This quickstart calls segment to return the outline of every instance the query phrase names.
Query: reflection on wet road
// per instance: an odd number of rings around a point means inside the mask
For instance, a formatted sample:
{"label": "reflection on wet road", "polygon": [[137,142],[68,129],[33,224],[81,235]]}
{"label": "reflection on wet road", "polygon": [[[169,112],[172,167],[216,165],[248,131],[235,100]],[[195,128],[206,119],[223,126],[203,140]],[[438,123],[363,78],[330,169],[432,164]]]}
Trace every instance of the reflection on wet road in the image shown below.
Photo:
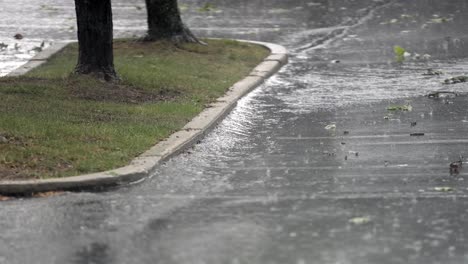
{"label": "reflection on wet road", "polygon": [[[215,11],[199,12],[204,1],[183,1],[186,20],[199,35],[243,38],[277,42],[291,50],[290,64],[261,87],[243,99],[232,113],[197,146],[169,161],[142,184],[101,193],[73,193],[51,198],[3,202],[0,214],[0,263],[334,263],[466,263],[468,258],[466,221],[468,217],[468,193],[467,172],[450,176],[448,163],[466,154],[468,125],[467,96],[429,99],[423,95],[435,90],[463,92],[467,84],[443,85],[442,81],[449,76],[465,74],[468,70],[467,17],[468,4],[461,0],[448,2],[423,0],[407,1],[352,0],[290,1],[220,1],[214,1]],[[72,3],[61,4],[60,10],[46,19],[48,12],[36,6],[55,6],[54,0],[24,6],[45,20],[42,28],[23,29],[37,41],[69,39],[74,35],[68,29],[73,12]],[[127,36],[144,31],[144,12],[139,1],[115,1],[117,36]],[[403,47],[410,53],[402,64],[395,63],[394,45]],[[10,36],[18,28],[5,18],[1,27]],[[444,71],[443,76],[423,76],[428,68]],[[412,107],[411,111],[388,111],[391,105]],[[19,12],[12,2],[6,8]]]}

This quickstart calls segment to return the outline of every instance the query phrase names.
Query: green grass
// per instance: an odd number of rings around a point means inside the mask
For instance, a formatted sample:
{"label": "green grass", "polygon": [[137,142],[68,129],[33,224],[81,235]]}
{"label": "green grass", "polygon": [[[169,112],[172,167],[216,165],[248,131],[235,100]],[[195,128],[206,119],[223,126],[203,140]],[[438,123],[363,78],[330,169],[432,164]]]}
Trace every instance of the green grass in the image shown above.
{"label": "green grass", "polygon": [[135,157],[179,129],[201,111],[205,106],[219,97],[233,84],[248,74],[269,52],[262,47],[225,40],[207,40],[208,46],[189,44],[177,47],[167,42],[144,43],[127,40],[115,42],[114,48],[116,70],[123,81],[116,84],[111,84],[88,77],[70,75],[75,65],[77,57],[77,44],[72,44],[51,58],[48,63],[19,78],[0,78],[0,178],[7,179],[60,177],[108,170],[126,165]]}

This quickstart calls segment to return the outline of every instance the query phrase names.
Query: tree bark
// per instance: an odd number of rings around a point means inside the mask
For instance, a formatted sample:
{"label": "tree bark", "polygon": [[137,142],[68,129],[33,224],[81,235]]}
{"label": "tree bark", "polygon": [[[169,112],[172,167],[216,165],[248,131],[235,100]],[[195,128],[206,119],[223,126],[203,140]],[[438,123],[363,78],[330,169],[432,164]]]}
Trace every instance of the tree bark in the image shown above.
{"label": "tree bark", "polygon": [[89,74],[109,81],[119,79],[114,69],[113,54],[113,26],[112,17],[111,0],[75,0],[75,6],[76,10],[78,31],[79,51],[78,63],[75,69],[75,73],[80,74]]}
{"label": "tree bark", "polygon": [[145,0],[146,2],[147,11],[148,31],[145,40],[150,41],[164,39],[168,39],[176,43],[197,43],[204,44],[193,35],[186,25],[182,21],[178,5],[177,0]]}

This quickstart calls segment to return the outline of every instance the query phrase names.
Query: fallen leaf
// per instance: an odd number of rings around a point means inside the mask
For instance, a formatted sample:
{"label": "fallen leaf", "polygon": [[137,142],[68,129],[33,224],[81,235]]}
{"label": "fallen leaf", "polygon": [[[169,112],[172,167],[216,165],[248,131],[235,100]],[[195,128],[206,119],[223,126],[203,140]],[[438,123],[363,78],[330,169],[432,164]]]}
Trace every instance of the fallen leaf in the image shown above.
{"label": "fallen leaf", "polygon": [[412,111],[412,106],[410,105],[390,105],[392,106],[388,106],[387,109],[389,111],[410,111],[408,112]]}
{"label": "fallen leaf", "polygon": [[468,76],[455,76],[457,77],[452,77],[444,80],[444,84],[450,84],[463,83],[468,81]]}
{"label": "fallen leaf", "polygon": [[444,186],[446,187],[434,187],[434,190],[440,192],[450,192],[455,190],[451,187]]}
{"label": "fallen leaf", "polygon": [[439,23],[444,23],[454,20],[451,18],[433,18],[435,19],[431,19],[430,22],[430,23],[441,24]]}
{"label": "fallen leaf", "polygon": [[434,76],[443,75],[443,72],[439,70],[427,69],[427,71],[421,75],[428,76]]}
{"label": "fallen leaf", "polygon": [[393,47],[396,59],[396,61],[401,63],[405,60],[405,56],[404,56],[407,51],[402,47],[397,45]]}
{"label": "fallen leaf", "polygon": [[371,222],[371,221],[370,217],[364,216],[366,217],[356,217],[348,220],[348,222],[356,225],[361,225],[366,224],[370,222]]}

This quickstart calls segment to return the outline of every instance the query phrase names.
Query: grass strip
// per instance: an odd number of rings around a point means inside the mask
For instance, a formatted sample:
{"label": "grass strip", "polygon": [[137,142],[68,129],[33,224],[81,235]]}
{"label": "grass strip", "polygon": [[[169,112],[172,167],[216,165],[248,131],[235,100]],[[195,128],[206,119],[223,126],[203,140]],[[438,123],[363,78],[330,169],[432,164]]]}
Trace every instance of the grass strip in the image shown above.
{"label": "grass strip", "polygon": [[228,88],[245,76],[268,55],[269,51],[260,46],[228,40],[206,40],[207,46],[191,44],[176,46],[167,42],[157,42],[149,43],[130,40],[119,40],[114,43],[115,65],[122,80],[118,83],[108,83],[84,76],[70,76],[77,59],[77,44],[72,44],[51,58],[49,62],[21,77],[5,77],[0,79],[0,179],[6,180],[59,177],[103,171],[123,166],[129,163],[132,159],[181,128],[215,99],[223,95]]}

